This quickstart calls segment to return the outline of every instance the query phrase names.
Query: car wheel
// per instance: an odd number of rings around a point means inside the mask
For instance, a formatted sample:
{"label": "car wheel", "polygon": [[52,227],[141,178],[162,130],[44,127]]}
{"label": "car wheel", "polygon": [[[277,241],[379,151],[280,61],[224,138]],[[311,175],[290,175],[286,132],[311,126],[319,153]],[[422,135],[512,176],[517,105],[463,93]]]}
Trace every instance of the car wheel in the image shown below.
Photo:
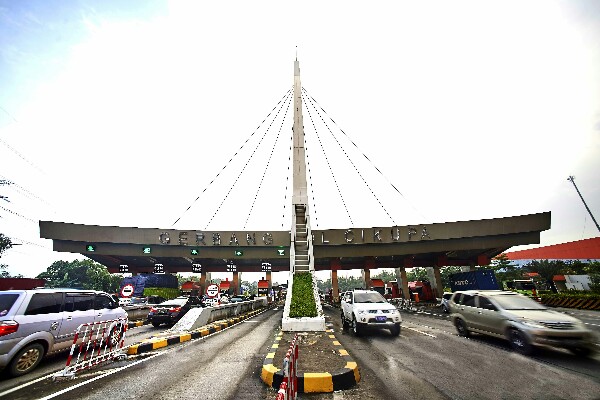
{"label": "car wheel", "polygon": [[465,337],[469,337],[470,333],[465,323],[462,319],[458,318],[455,321],[455,326],[457,330],[459,336]]}
{"label": "car wheel", "polygon": [[44,355],[44,347],[38,343],[34,343],[25,347],[16,354],[9,365],[8,370],[9,375],[13,377],[21,376],[30,372],[39,364]]}
{"label": "car wheel", "polygon": [[399,326],[395,326],[391,328],[390,327],[390,332],[392,336],[399,336],[401,331],[401,327],[398,325]]}
{"label": "car wheel", "polygon": [[520,354],[525,355],[531,355],[533,352],[533,346],[529,342],[524,334],[520,330],[514,329],[509,332],[509,339],[511,346],[514,350]]}
{"label": "car wheel", "polygon": [[152,322],[152,324],[154,327],[158,327],[162,324],[159,322]]}
{"label": "car wheel", "polygon": [[348,331],[350,327],[349,323],[348,322],[345,318],[343,313],[343,311],[341,315],[342,327],[344,331]]}
{"label": "car wheel", "polygon": [[570,351],[574,354],[579,357],[587,357],[591,355],[593,350],[587,347],[575,347],[573,348],[569,348],[569,352]]}
{"label": "car wheel", "polygon": [[362,334],[362,328],[357,322],[355,317],[353,317],[352,323],[352,327],[353,333],[357,336],[361,336]]}

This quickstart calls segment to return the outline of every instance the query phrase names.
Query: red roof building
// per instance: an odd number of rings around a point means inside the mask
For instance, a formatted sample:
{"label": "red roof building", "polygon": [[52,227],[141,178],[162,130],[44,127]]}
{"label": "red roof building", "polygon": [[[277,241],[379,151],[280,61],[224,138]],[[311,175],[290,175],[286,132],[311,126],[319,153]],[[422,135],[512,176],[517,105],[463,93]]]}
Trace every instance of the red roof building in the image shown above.
{"label": "red roof building", "polygon": [[510,260],[545,260],[549,259],[564,260],[600,260],[600,237],[588,239],[530,249],[511,252],[507,252],[506,255]]}

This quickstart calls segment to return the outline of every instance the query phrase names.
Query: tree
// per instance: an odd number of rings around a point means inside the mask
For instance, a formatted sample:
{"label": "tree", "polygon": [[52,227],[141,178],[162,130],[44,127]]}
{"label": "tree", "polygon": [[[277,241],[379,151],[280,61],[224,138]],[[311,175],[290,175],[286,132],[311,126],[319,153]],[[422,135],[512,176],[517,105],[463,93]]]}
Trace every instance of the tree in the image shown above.
{"label": "tree", "polygon": [[371,276],[371,279],[380,279],[386,282],[392,281],[396,280],[396,276],[395,272],[390,272],[386,270],[382,270],[384,271],[380,271],[377,275]]}
{"label": "tree", "polygon": [[12,248],[13,244],[10,238],[1,233],[0,234],[0,257],[1,257],[3,252],[11,248]]}
{"label": "tree", "polygon": [[481,268],[489,269],[493,270],[496,276],[498,282],[503,285],[503,282],[510,281],[523,278],[523,269],[516,265],[512,265],[506,254],[502,253],[493,259],[490,265]]}
{"label": "tree", "polygon": [[414,268],[409,272],[407,272],[407,280],[408,282],[415,281],[427,281],[429,280],[427,272],[428,271],[424,268]]}
{"label": "tree", "polygon": [[461,268],[457,266],[447,266],[449,267],[444,267],[440,268],[440,273],[442,284],[444,288],[449,288],[451,287],[450,282],[450,275],[462,272]]}
{"label": "tree", "polygon": [[20,274],[16,275],[12,275],[7,271],[8,265],[4,264],[0,264],[0,278],[23,278],[23,275]]}
{"label": "tree", "polygon": [[38,275],[37,278],[46,279],[46,287],[56,288],[58,287],[88,289],[105,291],[111,293],[117,292],[123,277],[119,274],[110,274],[106,267],[91,260],[75,260],[71,262],[65,261],[56,261],[44,272]]}

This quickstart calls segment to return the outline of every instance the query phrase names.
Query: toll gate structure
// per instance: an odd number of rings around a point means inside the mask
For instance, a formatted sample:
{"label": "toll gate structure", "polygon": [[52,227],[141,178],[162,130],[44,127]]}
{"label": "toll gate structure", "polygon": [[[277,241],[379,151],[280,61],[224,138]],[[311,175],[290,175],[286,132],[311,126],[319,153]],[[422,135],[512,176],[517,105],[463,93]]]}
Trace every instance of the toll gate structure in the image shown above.
{"label": "toll gate structure", "polygon": [[270,282],[272,271],[331,271],[333,294],[337,296],[337,270],[363,270],[365,287],[370,287],[370,270],[382,268],[394,268],[405,297],[409,295],[406,268],[429,267],[433,275],[432,288],[440,298],[443,290],[439,268],[446,266],[460,266],[471,269],[479,265],[489,265],[492,258],[514,246],[540,243],[540,232],[551,227],[551,212],[479,220],[370,227],[348,227],[344,229],[312,229],[308,197],[307,170],[299,60],[294,60],[292,159],[292,185],[291,208],[292,218],[290,230],[187,230],[88,225],[54,221],[40,221],[40,237],[53,240],[53,251],[79,253],[107,267],[110,273],[200,272],[200,285],[203,291],[212,272],[232,272],[234,292],[239,292],[240,272],[263,272]]}

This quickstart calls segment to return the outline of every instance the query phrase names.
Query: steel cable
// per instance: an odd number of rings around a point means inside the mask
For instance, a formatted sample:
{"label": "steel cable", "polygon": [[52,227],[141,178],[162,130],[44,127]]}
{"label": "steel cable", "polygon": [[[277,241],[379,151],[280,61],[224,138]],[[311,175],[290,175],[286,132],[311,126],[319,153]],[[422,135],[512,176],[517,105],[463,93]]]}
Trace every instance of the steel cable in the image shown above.
{"label": "steel cable", "polygon": [[[236,185],[242,175],[258,149],[267,135],[273,123],[281,111],[285,103],[280,101],[277,105],[281,104],[269,126],[259,141],[248,159],[242,169],[229,189],[227,193],[208,222],[204,229],[206,230],[214,218],[218,213],[231,192]],[[286,96],[290,93],[290,89],[286,94]],[[256,129],[260,128],[260,124],[258,128]],[[266,119],[262,121],[264,122]]]}
{"label": "steel cable", "polygon": [[244,225],[244,229],[246,229],[247,224],[250,217],[254,208],[258,195],[260,191],[272,158],[274,153],[274,151],[279,139],[283,125],[286,119],[291,101],[291,95],[287,100],[287,107],[282,119],[280,127],[276,137],[275,142],[272,148],[260,181],[247,217]]}
{"label": "steel cable", "polygon": [[307,106],[307,111],[312,124],[318,141],[325,158],[327,164],[333,179],[339,195],[347,215],[350,221],[350,224],[353,225],[353,221],[343,196],[337,180],[330,163],[326,153],[319,134],[317,130],[311,113],[309,108]]}
{"label": "steel cable", "polygon": [[427,221],[431,221],[423,213],[414,206],[404,194],[399,191],[396,187],[379,169],[367,156],[366,154],[362,152],[350,137],[346,133],[327,113],[316,101],[313,97],[308,95],[314,102],[323,112],[336,126],[344,135],[348,140],[363,156],[373,167],[388,183],[405,201],[409,204],[411,208],[423,217]]}
{"label": "steel cable", "polygon": [[183,217],[207,190],[223,172],[231,162],[235,158],[248,142],[256,133],[261,126],[270,116],[277,108],[282,101],[288,96],[292,89],[289,89],[286,93],[273,108],[261,123],[248,138],[230,159],[217,174],[190,205],[186,209],[176,221],[171,225],[174,226]]}
{"label": "steel cable", "polygon": [[305,93],[309,100],[310,105],[314,108],[316,113],[319,117],[342,151],[354,169],[370,192],[394,225],[397,225],[394,219],[385,207],[381,202],[363,176],[360,172],[357,167],[347,153],[345,149],[332,131],[327,123],[319,112],[315,105],[314,99],[308,94],[304,88],[302,88],[303,92]]}

